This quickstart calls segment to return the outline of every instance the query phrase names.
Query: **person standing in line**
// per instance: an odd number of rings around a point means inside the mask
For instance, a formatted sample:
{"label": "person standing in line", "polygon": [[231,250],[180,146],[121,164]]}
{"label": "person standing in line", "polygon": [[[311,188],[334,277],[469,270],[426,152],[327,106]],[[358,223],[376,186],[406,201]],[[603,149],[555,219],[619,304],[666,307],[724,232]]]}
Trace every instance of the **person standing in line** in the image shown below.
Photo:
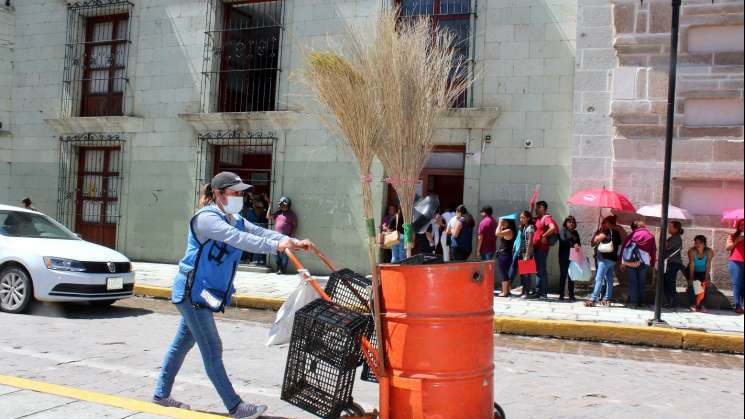
{"label": "person standing in line", "polygon": [[646,286],[647,274],[651,266],[655,266],[657,253],[656,241],[653,234],[650,232],[643,221],[634,221],[631,226],[633,232],[625,239],[621,249],[621,270],[626,272],[629,280],[629,303],[636,308],[642,308],[644,305],[644,299],[646,292]]}
{"label": "person standing in line", "polygon": [[24,208],[30,210],[35,211],[37,210],[33,207],[33,203],[30,198],[31,197],[26,197],[21,201],[23,205]]}
{"label": "person standing in line", "polygon": [[516,235],[516,227],[513,220],[504,219],[500,219],[495,234],[497,241],[497,246],[496,253],[498,269],[501,276],[501,293],[497,295],[500,297],[511,297],[510,286],[512,278],[510,270],[513,259],[513,248]]}
{"label": "person standing in line", "polygon": [[405,259],[406,259],[406,253],[404,245],[404,239],[403,216],[399,207],[396,207],[396,213],[389,222],[388,229],[389,232],[397,231],[399,234],[399,242],[392,246],[391,251],[391,259],[390,263],[397,263]]}
{"label": "person standing in line", "polygon": [[477,247],[476,255],[479,260],[484,261],[493,260],[496,252],[496,221],[492,215],[493,211],[492,207],[487,205],[483,207],[480,214],[482,218],[478,228]]}
{"label": "person standing in line", "polygon": [[682,236],[684,232],[682,225],[679,221],[671,221],[668,226],[668,232],[669,236],[666,242],[665,258],[664,284],[664,295],[666,299],[665,308],[675,308],[677,305],[677,279],[678,273],[682,271],[684,267],[682,260],[682,246],[683,248]]}
{"label": "person standing in line", "polygon": [[701,234],[694,237],[694,246],[689,249],[688,253],[689,267],[689,271],[687,292],[689,296],[690,311],[700,312],[705,311],[703,304],[707,290],[710,285],[710,279],[711,267],[714,256],[714,251],[707,246],[707,238]]}
{"label": "person standing in line", "polygon": [[570,251],[573,249],[581,249],[581,244],[580,237],[577,228],[576,218],[570,215],[564,221],[559,234],[559,253],[560,281],[559,300],[564,300],[565,288],[568,292],[569,300],[572,302],[576,301],[575,295],[574,282],[569,276],[568,272],[570,264]]}
{"label": "person standing in line", "polygon": [[396,214],[397,210],[397,205],[388,205],[385,214],[383,215],[380,227],[380,245],[383,252],[382,261],[391,261],[391,249],[387,249],[383,247],[384,242],[383,238],[386,233],[390,232],[389,226],[391,221]]}
{"label": "person standing in line", "polygon": [[[273,229],[279,233],[287,236],[292,237],[297,229],[298,225],[298,218],[291,208],[291,201],[288,197],[282,196],[278,202],[279,210],[271,214],[271,207],[267,210],[275,224]],[[289,261],[287,255],[283,252],[279,252],[276,254],[277,258],[277,274],[286,274]]]}
{"label": "person standing in line", "polygon": [[732,286],[735,305],[735,312],[738,314],[743,314],[743,309],[744,295],[743,295],[745,268],[744,269],[745,257],[744,241],[745,220],[741,219],[737,221],[735,232],[728,235],[727,239],[726,250],[730,252],[728,266],[733,285]]}
{"label": "person standing in line", "polygon": [[537,269],[537,293],[539,298],[547,298],[548,288],[548,256],[551,246],[557,241],[559,230],[557,224],[547,212],[548,208],[546,201],[540,201],[536,203],[535,234],[533,238],[534,255]]}
{"label": "person standing in line", "polygon": [[162,406],[189,409],[189,406],[172,398],[171,393],[177,375],[188,353],[194,346],[198,345],[206,372],[232,418],[256,419],[267,410],[267,406],[245,403],[235,391],[223,363],[222,345],[213,312],[221,312],[228,305],[235,290],[232,283],[236,268],[242,252],[261,253],[283,252],[287,249],[315,250],[314,244],[308,240],[297,240],[252,224],[239,215],[243,205],[243,193],[252,187],[242,182],[239,176],[230,172],[221,172],[202,188],[199,201],[200,208],[190,221],[186,250],[173,283],[171,299],[182,316],[176,335],[166,353],[153,396],[153,402]]}
{"label": "person standing in line", "polygon": [[[533,222],[532,213],[527,210],[523,210],[519,216],[520,228],[514,243],[512,272],[518,272],[519,260],[530,260],[534,254],[534,239],[535,229]],[[533,298],[537,293],[532,292],[532,274],[521,275],[521,282],[522,288],[521,299]]]}
{"label": "person standing in line", "polygon": [[444,230],[442,240],[443,257],[443,261],[447,262],[450,261],[450,247],[451,243],[449,233],[449,229],[454,229],[455,214],[456,204],[452,203],[448,206],[447,211],[442,213],[442,218],[444,225]]}
{"label": "person standing in line", "polygon": [[[247,217],[248,221],[255,225],[264,228],[268,228],[268,220],[267,220],[265,207],[262,199],[256,194],[250,201],[251,206],[247,212]],[[250,255],[250,263],[262,266],[266,264],[266,254],[256,253]]]}
{"label": "person standing in line", "polygon": [[456,210],[455,220],[453,228],[448,230],[451,237],[451,256],[453,261],[467,261],[472,253],[473,230],[475,225],[475,222],[464,205],[459,205]]}
{"label": "person standing in line", "polygon": [[593,293],[589,299],[585,301],[585,305],[590,306],[595,306],[600,299],[600,292],[605,284],[605,294],[602,304],[610,307],[613,294],[613,284],[615,267],[618,260],[617,252],[623,241],[619,232],[616,227],[616,216],[609,216],[602,220],[601,226],[595,233],[591,242],[596,248],[596,253],[597,269]]}

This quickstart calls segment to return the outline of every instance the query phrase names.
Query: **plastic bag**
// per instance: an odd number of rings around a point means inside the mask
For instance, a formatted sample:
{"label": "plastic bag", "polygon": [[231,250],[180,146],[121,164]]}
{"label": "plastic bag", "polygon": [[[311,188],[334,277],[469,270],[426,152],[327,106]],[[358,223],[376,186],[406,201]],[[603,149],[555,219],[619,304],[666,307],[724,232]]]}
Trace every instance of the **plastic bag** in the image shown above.
{"label": "plastic bag", "polygon": [[296,311],[320,297],[318,293],[307,281],[303,279],[298,287],[290,294],[285,302],[277,312],[274,324],[270,330],[266,346],[279,345],[285,344],[290,342],[291,335]]}
{"label": "plastic bag", "polygon": [[568,269],[568,273],[571,280],[575,282],[589,282],[592,277],[592,272],[590,263],[589,258],[585,258],[583,262],[579,263],[573,260],[571,261]]}

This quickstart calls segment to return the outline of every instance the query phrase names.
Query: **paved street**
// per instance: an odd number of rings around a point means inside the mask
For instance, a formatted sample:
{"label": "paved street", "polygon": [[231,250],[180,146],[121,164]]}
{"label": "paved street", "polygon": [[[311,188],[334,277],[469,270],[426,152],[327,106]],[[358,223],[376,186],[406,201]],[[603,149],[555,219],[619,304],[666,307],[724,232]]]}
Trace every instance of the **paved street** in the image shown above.
{"label": "paved street", "polygon": [[[656,418],[743,417],[743,356],[507,336],[497,336],[495,340],[495,396],[511,418]],[[93,308],[85,305],[40,304],[28,315],[0,314],[4,334],[0,338],[0,374],[25,378],[142,400],[150,399],[162,358],[179,320],[172,306],[164,301],[137,298],[120,302],[110,309]],[[272,313],[231,308],[218,320],[224,346],[225,363],[237,390],[247,400],[268,404],[273,418],[309,418],[314,417],[278,400],[287,349],[264,346]],[[222,413],[223,408],[205,375],[197,351],[190,354],[177,381],[173,395],[200,410]],[[353,397],[364,406],[373,407],[377,399],[377,385],[358,381]],[[7,414],[0,395],[0,418],[20,417],[26,414]],[[49,399],[67,406],[61,409],[87,405],[79,402]],[[43,394],[24,402],[39,408]],[[6,389],[14,397],[39,394]],[[124,417],[122,412],[106,416],[103,409],[95,417]],[[74,411],[65,410],[65,417],[83,417]]]}
{"label": "paved street", "polygon": [[[523,300],[516,298],[494,298],[494,310],[496,315],[524,318],[559,320],[573,320],[593,322],[607,322],[640,325],[646,325],[647,320],[653,317],[652,308],[641,310],[631,309],[616,305],[610,308],[601,306],[593,307],[585,307],[582,301],[572,303],[555,300],[551,301]],[[707,313],[693,313],[682,307],[675,310],[664,309],[663,317],[672,327],[742,335],[745,328],[744,316],[736,316],[732,311],[712,310]],[[285,298],[298,286],[299,278],[295,275],[277,275],[273,273],[240,272],[236,272],[235,283],[238,294],[267,297]],[[172,281],[177,271],[177,265],[136,262],[134,266],[137,284],[165,287],[171,287]],[[326,278],[320,277],[318,281],[323,282]]]}

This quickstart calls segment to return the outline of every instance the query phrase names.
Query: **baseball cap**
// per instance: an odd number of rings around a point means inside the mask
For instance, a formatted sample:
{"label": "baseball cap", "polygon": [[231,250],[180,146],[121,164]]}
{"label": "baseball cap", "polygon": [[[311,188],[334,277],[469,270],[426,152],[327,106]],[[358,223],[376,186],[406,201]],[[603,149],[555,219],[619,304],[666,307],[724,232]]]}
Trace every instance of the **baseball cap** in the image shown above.
{"label": "baseball cap", "polygon": [[220,172],[212,178],[211,182],[211,186],[213,190],[225,189],[227,188],[235,191],[247,191],[253,189],[252,185],[247,184],[243,183],[242,179],[234,173],[230,172]]}

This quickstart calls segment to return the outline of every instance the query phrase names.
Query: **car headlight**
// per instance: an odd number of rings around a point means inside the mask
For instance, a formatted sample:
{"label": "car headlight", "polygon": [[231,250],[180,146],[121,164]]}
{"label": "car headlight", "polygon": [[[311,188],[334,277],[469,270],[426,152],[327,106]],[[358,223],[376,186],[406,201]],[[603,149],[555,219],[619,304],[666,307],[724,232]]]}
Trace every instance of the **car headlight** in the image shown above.
{"label": "car headlight", "polygon": [[43,258],[47,268],[51,270],[67,271],[78,272],[82,272],[86,270],[82,263],[78,261],[69,259],[50,257],[45,257]]}

